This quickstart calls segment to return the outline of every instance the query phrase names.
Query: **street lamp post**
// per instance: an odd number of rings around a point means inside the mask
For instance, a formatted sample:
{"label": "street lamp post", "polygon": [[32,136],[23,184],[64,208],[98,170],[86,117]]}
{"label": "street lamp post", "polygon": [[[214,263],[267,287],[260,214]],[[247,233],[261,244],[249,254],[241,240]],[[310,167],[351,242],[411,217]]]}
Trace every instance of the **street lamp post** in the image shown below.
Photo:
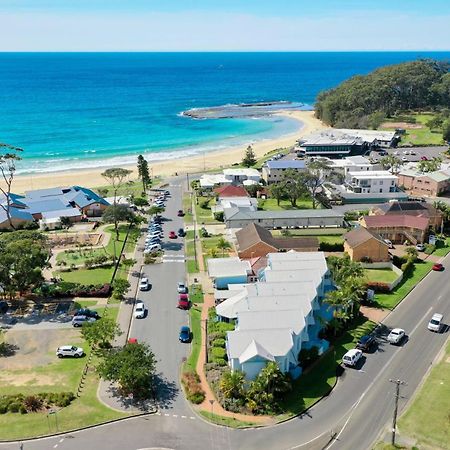
{"label": "street lamp post", "polygon": [[396,380],[390,379],[389,381],[392,383],[396,384],[395,399],[394,410],[392,426],[392,431],[391,442],[392,446],[395,446],[396,428],[397,419],[398,407],[398,402],[400,395],[400,386],[406,384],[406,382],[398,379]]}
{"label": "street lamp post", "polygon": [[213,399],[209,400],[209,401],[211,405],[211,419],[214,423],[213,412],[213,406],[215,401],[216,400]]}

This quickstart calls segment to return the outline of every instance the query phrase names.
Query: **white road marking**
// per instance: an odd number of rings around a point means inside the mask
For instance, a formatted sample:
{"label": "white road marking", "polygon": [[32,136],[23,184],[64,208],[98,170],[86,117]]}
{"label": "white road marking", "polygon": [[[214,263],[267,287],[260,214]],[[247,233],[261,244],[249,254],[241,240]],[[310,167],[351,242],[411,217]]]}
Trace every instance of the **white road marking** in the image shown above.
{"label": "white road marking", "polygon": [[164,416],[168,417],[171,415],[166,413],[165,412]]}
{"label": "white road marking", "polygon": [[188,416],[183,416],[182,414],[181,418],[186,419],[187,417]]}
{"label": "white road marking", "polygon": [[178,415],[173,414],[172,417],[178,418]]}
{"label": "white road marking", "polygon": [[65,440],[64,439],[65,438],[60,439],[59,443],[61,443]]}
{"label": "white road marking", "polygon": [[58,446],[58,444],[56,444],[52,447],[55,448],[59,447]]}
{"label": "white road marking", "polygon": [[183,263],[186,261],[182,260],[167,259],[163,259],[163,262],[172,262]]}
{"label": "white road marking", "polygon": [[195,420],[195,417],[192,416],[188,418],[192,419],[190,420]]}

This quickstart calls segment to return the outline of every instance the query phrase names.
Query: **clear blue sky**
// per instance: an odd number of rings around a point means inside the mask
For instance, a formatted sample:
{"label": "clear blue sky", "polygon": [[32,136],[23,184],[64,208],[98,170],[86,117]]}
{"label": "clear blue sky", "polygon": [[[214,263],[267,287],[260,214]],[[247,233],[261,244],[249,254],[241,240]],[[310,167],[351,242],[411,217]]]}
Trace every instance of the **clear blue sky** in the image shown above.
{"label": "clear blue sky", "polygon": [[450,50],[450,0],[199,0],[0,0],[0,51],[233,51],[251,51],[380,50]]}

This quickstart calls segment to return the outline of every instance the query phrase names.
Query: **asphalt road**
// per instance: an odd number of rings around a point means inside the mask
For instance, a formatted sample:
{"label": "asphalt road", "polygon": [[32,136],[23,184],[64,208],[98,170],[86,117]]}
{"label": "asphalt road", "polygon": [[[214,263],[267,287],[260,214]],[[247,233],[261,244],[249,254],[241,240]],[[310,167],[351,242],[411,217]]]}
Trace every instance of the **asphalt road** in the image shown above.
{"label": "asphalt road", "polygon": [[[187,323],[187,313],[176,309],[176,282],[183,277],[184,265],[177,262],[166,262],[157,266],[147,266],[144,270],[153,284],[152,290],[141,296],[150,310],[147,318],[133,322],[132,336],[149,342],[158,359],[158,371],[162,372],[167,387],[159,390],[162,394],[159,414],[124,421],[62,436],[26,442],[23,448],[36,450],[51,449],[83,450],[97,449],[126,450],[154,448],[183,449],[211,449],[218,450],[245,449],[254,450],[321,449],[325,448],[361,450],[370,449],[382,430],[386,431],[392,419],[394,386],[388,379],[401,379],[408,383],[401,391],[400,412],[419,384],[448,337],[448,332],[439,334],[428,331],[426,325],[433,312],[442,312],[448,323],[450,319],[450,303],[447,297],[450,287],[450,279],[446,272],[431,272],[384,322],[387,328],[381,331],[377,350],[367,355],[359,369],[346,369],[333,392],[304,415],[273,427],[261,429],[233,430],[208,424],[195,416],[179,391],[178,376],[181,359],[187,354],[188,348],[178,343],[178,330],[181,325]],[[400,347],[389,345],[385,339],[389,328],[403,327],[409,337]],[[180,199],[172,198],[167,205],[167,216],[173,220],[165,225],[166,230],[177,230],[180,225],[172,214],[179,208]],[[0,444],[0,449],[19,449],[19,444]],[[167,254],[179,255],[182,249],[173,247]],[[450,255],[443,263],[450,271]],[[337,434],[337,438],[329,442],[332,431]],[[174,198],[179,187],[173,187]]]}

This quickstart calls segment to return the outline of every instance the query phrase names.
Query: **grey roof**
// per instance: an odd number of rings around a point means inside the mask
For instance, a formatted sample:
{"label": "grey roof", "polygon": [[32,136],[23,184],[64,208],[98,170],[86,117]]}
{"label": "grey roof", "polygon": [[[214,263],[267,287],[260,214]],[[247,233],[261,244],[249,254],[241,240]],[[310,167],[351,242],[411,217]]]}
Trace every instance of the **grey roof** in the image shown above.
{"label": "grey roof", "polygon": [[232,215],[227,215],[228,211],[225,211],[226,220],[238,220],[242,219],[253,220],[264,219],[268,220],[272,219],[299,218],[338,218],[343,220],[344,216],[343,214],[331,209],[306,209],[288,210],[266,211],[250,211],[246,212],[240,211],[235,212],[234,210],[229,212]]}
{"label": "grey roof", "polygon": [[265,165],[270,169],[305,169],[306,167],[305,161],[299,160],[275,160],[271,161],[267,161]]}
{"label": "grey roof", "polygon": [[249,261],[242,261],[237,257],[231,257],[229,258],[211,258],[207,260],[208,270],[209,276],[213,278],[221,278],[228,277],[241,276],[245,276],[251,273],[251,267]]}
{"label": "grey roof", "polygon": [[66,208],[59,210],[47,211],[42,213],[42,218],[45,219],[51,219],[61,217],[75,217],[82,216],[82,212],[77,208]]}
{"label": "grey roof", "polygon": [[278,310],[259,311],[242,311],[238,313],[238,325],[237,329],[241,331],[256,329],[275,329],[286,328],[291,329],[297,335],[301,333],[306,323],[304,314],[300,309],[284,310]]}

